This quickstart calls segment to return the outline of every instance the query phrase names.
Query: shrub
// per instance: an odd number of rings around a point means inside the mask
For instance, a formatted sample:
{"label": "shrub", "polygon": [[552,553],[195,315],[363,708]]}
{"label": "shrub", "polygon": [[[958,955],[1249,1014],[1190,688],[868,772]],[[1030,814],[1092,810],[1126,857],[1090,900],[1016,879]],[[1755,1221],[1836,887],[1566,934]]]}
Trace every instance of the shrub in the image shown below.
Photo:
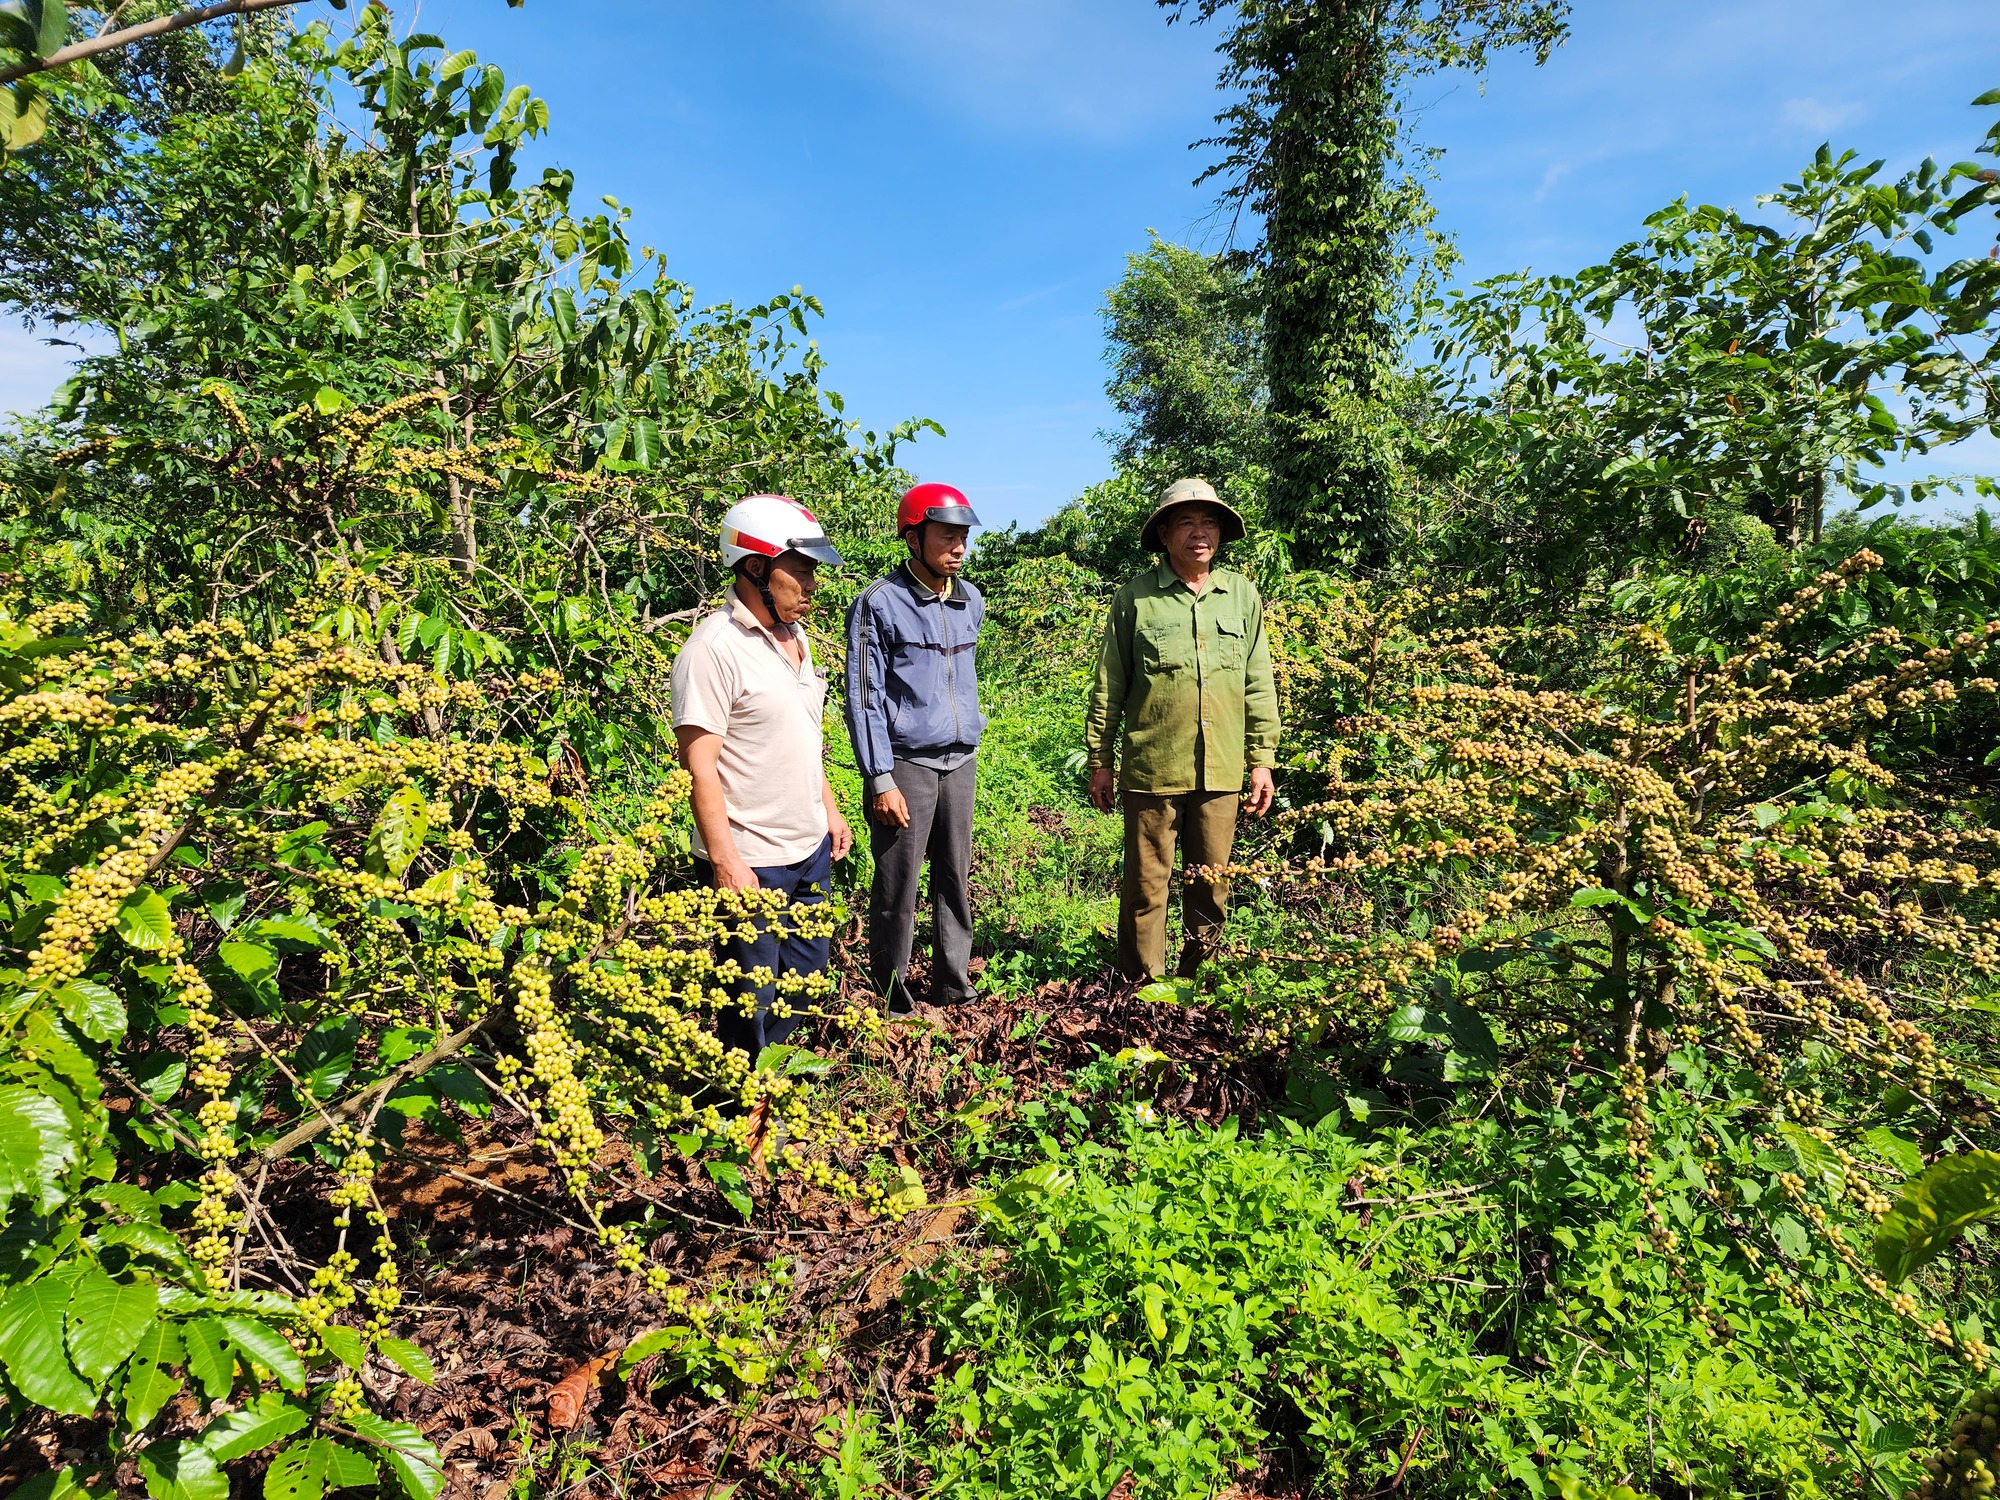
{"label": "shrub", "polygon": [[[1005,1259],[937,1272],[912,1293],[960,1361],[940,1387],[927,1461],[943,1494],[1102,1496],[1129,1470],[1137,1497],[1210,1495],[1256,1470],[1370,1494],[1390,1485],[1434,1495],[1550,1494],[1629,1479],[1660,1493],[1834,1495],[1852,1483],[1851,1410],[1812,1394],[1856,1380],[1897,1320],[1830,1255],[1812,1261],[1821,1281],[1807,1299],[1772,1290],[1725,1237],[1701,1235],[1679,1267],[1649,1252],[1645,1195],[1626,1163],[1622,1102],[1614,1089],[1588,1083],[1553,1105],[1515,1104],[1429,1132],[1367,1130],[1337,1111],[1309,1129],[1290,1121],[1254,1140],[1223,1129],[1143,1124],[1144,1109],[1060,1147],[995,1200]],[[1951,1357],[1943,1351],[1879,1374],[1868,1402],[1909,1430],[1926,1418],[1925,1385]],[[1695,1075],[1677,1075],[1662,1108],[1657,1150],[1676,1165],[1698,1159]],[[1726,1336],[1683,1316],[1683,1280],[1697,1278],[1729,1330]],[[1907,1457],[1889,1454],[1889,1478],[1914,1474]]]}
{"label": "shrub", "polygon": [[[1276,622],[1290,723],[1311,726],[1292,776],[1297,806],[1279,820],[1296,840],[1291,857],[1249,861],[1232,873],[1291,901],[1295,913],[1271,948],[1240,952],[1233,993],[1264,1026],[1299,1038],[1360,1037],[1429,1051],[1435,1080],[1548,1090],[1581,1067],[1615,1075],[1626,1112],[1627,1151],[1656,1251],[1677,1268],[1691,1251],[1668,1211],[1648,1101],[1670,1053],[1681,1050],[1735,1089],[1697,1139],[1706,1155],[1695,1188],[1722,1211],[1714,1230],[1740,1239],[1782,1281],[1796,1259],[1729,1195],[1734,1162],[1744,1151],[1788,1154],[1785,1194],[1856,1276],[1928,1336],[1983,1366],[1988,1348],[1892,1285],[1910,1269],[1868,1266],[1868,1236],[1924,1153],[1985,1143],[1992,1127],[1968,1009],[1985,1007],[2000,957],[2000,842],[1941,786],[1896,773],[1874,750],[1906,725],[1991,696],[1996,618],[1926,648],[1886,624],[1821,649],[1844,595],[1882,561],[1866,550],[1807,585],[1725,653],[1682,653],[1650,619],[1624,631],[1599,682],[1583,692],[1548,688],[1507,670],[1508,632],[1420,625],[1453,604],[1351,593],[1327,606],[1290,606]],[[1718,1317],[1690,1279],[1689,1316]]]}

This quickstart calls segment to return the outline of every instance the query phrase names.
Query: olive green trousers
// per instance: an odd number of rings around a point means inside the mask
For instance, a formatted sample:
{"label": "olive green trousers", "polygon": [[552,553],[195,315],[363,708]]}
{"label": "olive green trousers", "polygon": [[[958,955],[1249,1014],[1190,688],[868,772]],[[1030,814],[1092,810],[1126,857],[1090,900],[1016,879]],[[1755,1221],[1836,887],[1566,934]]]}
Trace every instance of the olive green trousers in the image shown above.
{"label": "olive green trousers", "polygon": [[[1241,793],[1196,791],[1168,796],[1128,791],[1122,794],[1125,828],[1123,865],[1120,886],[1119,963],[1127,978],[1162,978],[1167,972],[1167,910],[1178,844],[1187,868],[1225,865],[1230,859]],[[1182,886],[1182,914],[1186,937],[1176,972],[1190,976],[1214,945],[1223,922],[1229,893],[1228,881],[1197,879]]]}

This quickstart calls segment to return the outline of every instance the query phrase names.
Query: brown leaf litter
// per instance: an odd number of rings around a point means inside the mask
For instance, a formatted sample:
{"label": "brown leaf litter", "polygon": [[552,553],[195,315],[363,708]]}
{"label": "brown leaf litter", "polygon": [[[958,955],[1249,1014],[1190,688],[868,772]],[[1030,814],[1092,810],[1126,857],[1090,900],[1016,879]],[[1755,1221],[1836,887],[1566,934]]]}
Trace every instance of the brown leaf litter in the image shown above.
{"label": "brown leaf litter", "polygon": [[[1144,1002],[1109,973],[1012,998],[920,1011],[855,1051],[835,1077],[844,1101],[900,1126],[888,1159],[920,1176],[929,1203],[896,1223],[781,1175],[756,1187],[757,1214],[746,1224],[694,1164],[671,1157],[649,1178],[619,1140],[596,1163],[609,1219],[644,1220],[651,1256],[684,1283],[717,1292],[760,1285],[783,1260],[790,1285],[760,1335],[775,1350],[771,1380],[711,1396],[669,1380],[658,1355],[619,1378],[616,1357],[641,1334],[672,1321],[666,1304],[614,1264],[580,1223],[524,1122],[500,1107],[455,1144],[413,1127],[376,1179],[405,1268],[404,1335],[431,1353],[438,1379],[428,1387],[375,1360],[363,1377],[379,1411],[420,1427],[447,1461],[447,1500],[498,1500],[532,1468],[542,1478],[562,1473],[562,1500],[608,1497],[771,1493],[758,1468],[777,1454],[810,1461],[827,1452],[819,1424],[849,1408],[898,1408],[906,1420],[924,1420],[933,1383],[948,1369],[931,1333],[898,1299],[906,1278],[954,1254],[974,1254],[979,1231],[955,1111],[988,1109],[996,1127],[1027,1097],[1067,1092],[1067,1073],[1101,1055],[1142,1043],[1167,1059],[1156,1102],[1163,1113],[1215,1123],[1232,1114],[1253,1116],[1284,1091],[1282,1059],[1247,1047],[1215,1010]],[[329,1252],[324,1170],[298,1162],[273,1175],[267,1196],[290,1244],[309,1263]],[[0,1491],[64,1451],[93,1447],[99,1430],[85,1421],[35,1417],[0,1447]],[[199,1425],[191,1409],[173,1424],[181,1432]]]}

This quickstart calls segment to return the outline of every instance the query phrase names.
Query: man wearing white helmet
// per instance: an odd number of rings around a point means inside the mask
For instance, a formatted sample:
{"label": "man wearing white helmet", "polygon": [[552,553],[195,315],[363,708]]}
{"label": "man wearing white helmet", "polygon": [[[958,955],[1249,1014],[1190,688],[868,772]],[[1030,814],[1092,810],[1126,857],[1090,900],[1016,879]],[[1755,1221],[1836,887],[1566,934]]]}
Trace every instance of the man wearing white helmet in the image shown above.
{"label": "man wearing white helmet", "polygon": [[[735,576],[723,607],[701,620],[676,658],[672,676],[674,725],[682,762],[693,779],[696,873],[719,889],[777,889],[795,904],[818,904],[830,891],[832,861],[846,857],[853,839],[824,775],[822,717],[827,689],[800,622],[810,609],[818,566],[842,560],[811,511],[785,496],[753,494],[732,506],[721,522],[723,559]],[[829,963],[829,939],[779,931],[760,921],[755,940],[728,939],[721,957],[778,974],[821,974]],[[791,1034],[798,1018],[773,1014],[774,984],[757,990],[754,1016],[725,1010],[717,1026],[724,1043],[756,1055]]]}

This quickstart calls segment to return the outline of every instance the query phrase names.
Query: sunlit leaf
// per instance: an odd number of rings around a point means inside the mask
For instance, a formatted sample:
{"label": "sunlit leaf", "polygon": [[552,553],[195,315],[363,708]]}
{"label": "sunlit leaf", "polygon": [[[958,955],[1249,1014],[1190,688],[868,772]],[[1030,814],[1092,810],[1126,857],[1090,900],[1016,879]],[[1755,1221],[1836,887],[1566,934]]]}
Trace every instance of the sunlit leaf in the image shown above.
{"label": "sunlit leaf", "polygon": [[374,873],[401,877],[415,858],[429,832],[428,802],[415,786],[405,785],[386,800],[369,833],[363,859]]}
{"label": "sunlit leaf", "polygon": [[219,1462],[227,1462],[267,1447],[306,1426],[312,1416],[307,1410],[272,1392],[266,1392],[255,1400],[216,1420],[203,1432],[201,1442]]}
{"label": "sunlit leaf", "polygon": [[229,1484],[214,1458],[198,1440],[163,1440],[143,1449],[136,1460],[148,1494],[154,1500],[228,1500]]}
{"label": "sunlit leaf", "polygon": [[142,951],[159,951],[169,947],[176,937],[172,916],[166,901],[157,891],[143,887],[123,904],[118,913],[118,932],[127,944]]}
{"label": "sunlit leaf", "polygon": [[27,1198],[40,1212],[52,1211],[65,1198],[64,1173],[75,1160],[76,1152],[67,1116],[59,1104],[41,1092],[21,1085],[0,1085],[0,1206],[13,1197]]}
{"label": "sunlit leaf", "polygon": [[86,1416],[96,1410],[98,1391],[71,1366],[65,1334],[66,1316],[71,1294],[69,1283],[46,1275],[40,1279],[16,1286],[0,1305],[0,1360],[13,1384],[34,1404],[74,1416]]}
{"label": "sunlit leaf", "polygon": [[136,1350],[143,1335],[159,1315],[158,1291],[153,1281],[118,1281],[95,1266],[78,1278],[67,1310],[68,1350],[77,1369],[88,1380],[101,1382]]}
{"label": "sunlit leaf", "polygon": [[1903,1194],[1877,1228],[1873,1254],[1878,1271],[1892,1284],[1899,1283],[1938,1255],[1972,1225],[2000,1215],[2000,1152],[1976,1151],[1939,1160],[1918,1177],[1904,1185]]}

